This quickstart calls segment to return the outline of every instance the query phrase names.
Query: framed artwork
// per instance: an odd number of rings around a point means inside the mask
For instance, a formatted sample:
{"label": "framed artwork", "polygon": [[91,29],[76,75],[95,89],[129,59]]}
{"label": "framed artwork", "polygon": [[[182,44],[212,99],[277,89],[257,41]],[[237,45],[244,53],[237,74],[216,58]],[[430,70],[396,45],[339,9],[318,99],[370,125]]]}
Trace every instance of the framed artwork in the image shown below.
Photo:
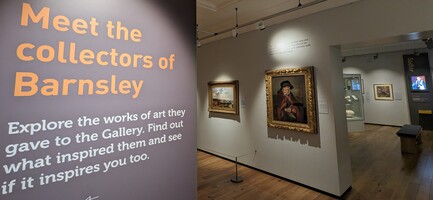
{"label": "framed artwork", "polygon": [[308,133],[317,133],[315,89],[314,78],[314,67],[306,67],[304,68],[295,68],[267,71],[265,76],[266,82],[267,115],[267,125],[270,127],[279,128]]}
{"label": "framed artwork", "polygon": [[394,99],[393,96],[392,84],[373,84],[374,90],[374,95],[376,100],[390,100],[392,101]]}
{"label": "framed artwork", "polygon": [[238,90],[239,84],[237,80],[233,81],[216,81],[208,83],[208,108],[209,112],[213,112],[233,114],[237,115],[239,112],[239,95]]}

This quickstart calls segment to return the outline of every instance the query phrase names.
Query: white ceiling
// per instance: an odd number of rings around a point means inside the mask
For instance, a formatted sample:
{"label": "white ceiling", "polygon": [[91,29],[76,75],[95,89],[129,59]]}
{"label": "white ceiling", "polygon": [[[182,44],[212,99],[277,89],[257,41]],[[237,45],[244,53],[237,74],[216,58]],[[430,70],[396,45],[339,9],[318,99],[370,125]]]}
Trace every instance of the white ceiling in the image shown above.
{"label": "white ceiling", "polygon": [[197,0],[197,12],[198,38],[202,44],[211,42],[233,36],[230,31],[236,26],[236,15],[235,8],[238,8],[238,22],[239,26],[238,31],[240,34],[256,30],[255,25],[260,19],[264,19],[265,26],[269,26],[308,15],[337,7],[355,2],[360,0],[300,0],[302,6],[298,7],[299,0]]}

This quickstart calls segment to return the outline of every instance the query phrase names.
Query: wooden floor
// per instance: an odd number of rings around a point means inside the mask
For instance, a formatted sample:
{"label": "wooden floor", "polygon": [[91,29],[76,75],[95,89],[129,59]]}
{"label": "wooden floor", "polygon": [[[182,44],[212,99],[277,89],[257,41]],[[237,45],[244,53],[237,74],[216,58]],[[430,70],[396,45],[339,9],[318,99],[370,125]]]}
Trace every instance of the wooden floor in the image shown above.
{"label": "wooden floor", "polygon": [[[353,178],[352,189],[344,198],[350,200],[390,199],[395,200],[433,200],[433,131],[423,131],[422,136],[423,143],[419,146],[422,150],[419,155],[401,155],[400,150],[400,140],[395,134],[399,128],[395,127],[372,125],[366,125],[366,131],[349,134]],[[211,199],[220,200],[229,200],[233,199],[240,200],[317,200],[336,199],[324,194],[243,166],[239,166],[239,172],[246,181],[239,184],[233,184],[230,180],[234,172],[234,163],[211,155],[198,150],[197,154],[198,166],[198,180],[197,200]]]}

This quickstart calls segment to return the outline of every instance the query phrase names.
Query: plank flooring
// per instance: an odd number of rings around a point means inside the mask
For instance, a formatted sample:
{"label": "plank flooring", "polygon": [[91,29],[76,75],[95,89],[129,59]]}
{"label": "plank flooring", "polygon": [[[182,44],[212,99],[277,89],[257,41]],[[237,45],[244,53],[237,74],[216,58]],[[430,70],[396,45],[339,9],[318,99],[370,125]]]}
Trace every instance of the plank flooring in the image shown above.
{"label": "plank flooring", "polygon": [[[388,199],[397,200],[433,200],[433,131],[422,131],[422,142],[419,146],[422,153],[413,155],[400,153],[400,140],[395,134],[399,128],[386,126],[372,125],[366,125],[366,131],[353,133],[349,133],[353,180],[352,189],[343,199],[352,200]],[[201,151],[197,151],[198,171],[197,181],[198,185],[197,194],[197,200],[293,200],[330,200],[334,198],[322,193],[244,166],[239,166],[239,173],[246,181],[236,184],[229,181],[234,174],[234,163]]]}

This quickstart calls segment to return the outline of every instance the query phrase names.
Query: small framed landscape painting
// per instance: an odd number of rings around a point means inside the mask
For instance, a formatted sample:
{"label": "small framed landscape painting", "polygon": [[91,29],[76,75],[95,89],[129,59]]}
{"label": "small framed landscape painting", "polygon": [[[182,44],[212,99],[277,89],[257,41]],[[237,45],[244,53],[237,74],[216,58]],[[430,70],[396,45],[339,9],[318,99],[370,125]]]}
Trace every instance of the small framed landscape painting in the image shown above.
{"label": "small framed landscape painting", "polygon": [[239,90],[238,92],[239,83],[236,79],[235,81],[214,81],[208,83],[208,107],[209,112],[215,112],[222,113],[235,114],[235,115],[239,114]]}

